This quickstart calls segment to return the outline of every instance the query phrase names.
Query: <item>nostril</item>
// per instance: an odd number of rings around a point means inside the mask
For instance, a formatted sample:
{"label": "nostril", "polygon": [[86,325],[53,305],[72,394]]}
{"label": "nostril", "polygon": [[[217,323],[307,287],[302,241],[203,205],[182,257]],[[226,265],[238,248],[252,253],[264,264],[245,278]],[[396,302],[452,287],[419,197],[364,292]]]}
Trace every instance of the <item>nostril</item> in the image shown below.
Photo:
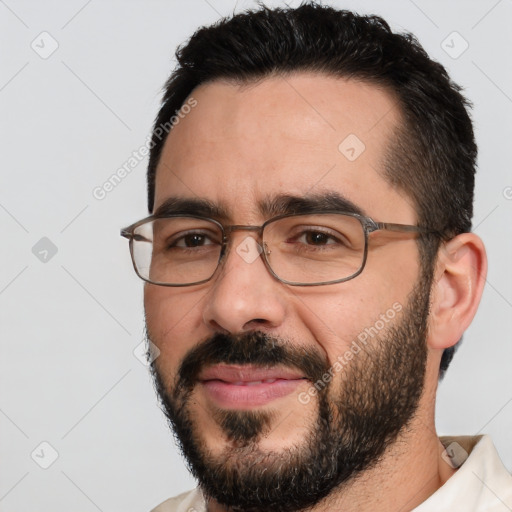
{"label": "nostril", "polygon": [[271,326],[271,322],[269,320],[260,318],[255,318],[245,323],[242,329],[243,331],[258,330],[265,330]]}
{"label": "nostril", "polygon": [[223,334],[231,334],[228,329],[226,329],[219,324],[216,320],[212,319],[209,323],[211,327],[212,327],[214,331]]}

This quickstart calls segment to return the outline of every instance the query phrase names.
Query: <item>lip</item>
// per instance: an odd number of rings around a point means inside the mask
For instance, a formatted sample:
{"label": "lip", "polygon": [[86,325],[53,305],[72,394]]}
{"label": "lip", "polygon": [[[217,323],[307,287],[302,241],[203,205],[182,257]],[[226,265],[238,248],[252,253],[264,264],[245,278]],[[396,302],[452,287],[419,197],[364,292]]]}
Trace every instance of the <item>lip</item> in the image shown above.
{"label": "lip", "polygon": [[229,383],[250,382],[277,379],[283,379],[290,380],[303,379],[304,375],[294,369],[274,367],[270,368],[265,368],[248,365],[232,365],[220,364],[207,368],[200,373],[198,378],[200,381],[215,380],[220,380]]}
{"label": "lip", "polygon": [[267,404],[277,399],[292,394],[305,378],[300,372],[286,368],[264,368],[247,365],[217,365],[206,369],[200,373],[199,380],[208,397],[215,403],[223,408],[246,409]]}

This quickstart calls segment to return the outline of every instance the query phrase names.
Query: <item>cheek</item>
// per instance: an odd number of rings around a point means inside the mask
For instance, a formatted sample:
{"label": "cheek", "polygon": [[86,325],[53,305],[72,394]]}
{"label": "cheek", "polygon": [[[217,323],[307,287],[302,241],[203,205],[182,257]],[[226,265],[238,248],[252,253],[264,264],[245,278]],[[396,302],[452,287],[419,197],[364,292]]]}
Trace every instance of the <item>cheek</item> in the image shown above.
{"label": "cheek", "polygon": [[418,269],[416,265],[399,267],[391,266],[395,270],[386,272],[384,267],[388,262],[382,261],[378,269],[375,264],[375,273],[365,271],[353,280],[327,288],[308,291],[301,294],[300,301],[296,302],[297,313],[302,323],[331,365],[350,350],[354,343],[365,342],[375,332],[384,333],[390,327],[394,326],[401,317],[401,311],[406,307],[408,296],[416,282]]}
{"label": "cheek", "polygon": [[146,285],[144,292],[145,318],[149,336],[151,340],[158,348],[162,359],[159,364],[169,368],[178,364],[188,350],[199,341],[198,334],[198,328],[201,324],[201,310],[205,292],[200,293],[162,287],[151,285]]}
{"label": "cheek", "polygon": [[316,346],[328,360],[331,365],[338,357],[345,352],[364,326],[368,324],[374,316],[373,311],[379,309],[377,304],[364,295],[355,286],[352,291],[347,282],[332,286],[329,290],[325,288],[302,294],[301,300],[297,302],[297,313],[306,331],[313,340]]}

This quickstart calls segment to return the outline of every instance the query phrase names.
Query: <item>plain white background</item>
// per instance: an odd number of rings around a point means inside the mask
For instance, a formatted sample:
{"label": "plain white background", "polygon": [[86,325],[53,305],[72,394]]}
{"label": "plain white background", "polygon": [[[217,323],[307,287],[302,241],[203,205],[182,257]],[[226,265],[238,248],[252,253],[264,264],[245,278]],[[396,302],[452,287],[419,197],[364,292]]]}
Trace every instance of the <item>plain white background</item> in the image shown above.
{"label": "plain white background", "polygon": [[[100,201],[92,194],[145,143],[159,105],[160,89],[172,68],[174,49],[200,26],[254,5],[252,1],[215,0],[161,1],[80,0],[56,1],[1,0],[0,5],[0,62],[1,152],[0,211],[1,234],[0,297],[1,354],[0,367],[0,510],[21,512],[70,510],[143,512],[172,495],[194,487],[158,406],[147,368],[133,355],[143,338],[142,285],[130,266],[127,242],[118,235],[120,228],[146,215],[145,159]],[[475,105],[473,114],[480,151],[474,220],[475,230],[487,244],[490,268],[482,305],[439,391],[437,421],[439,434],[490,433],[507,468],[512,469],[512,345],[511,341],[512,315],[512,179],[510,168],[512,89],[510,63],[512,4],[510,0],[447,1],[403,0],[393,1],[332,1],[336,6],[381,14],[397,29],[413,31],[431,56],[443,63]]]}

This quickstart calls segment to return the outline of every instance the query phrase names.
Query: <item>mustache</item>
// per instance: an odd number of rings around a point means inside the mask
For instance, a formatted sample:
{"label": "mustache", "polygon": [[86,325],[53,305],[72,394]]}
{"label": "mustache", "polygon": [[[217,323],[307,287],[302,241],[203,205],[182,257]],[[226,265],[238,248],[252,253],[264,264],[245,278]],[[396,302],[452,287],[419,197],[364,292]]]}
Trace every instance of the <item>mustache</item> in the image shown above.
{"label": "mustache", "polygon": [[175,389],[179,393],[190,392],[198,381],[198,376],[202,369],[218,364],[249,365],[263,367],[271,367],[279,365],[298,369],[308,379],[312,382],[318,381],[329,368],[329,362],[320,352],[311,347],[294,346],[281,338],[269,335],[260,331],[252,331],[236,335],[217,333],[189,351],[179,367]]}

